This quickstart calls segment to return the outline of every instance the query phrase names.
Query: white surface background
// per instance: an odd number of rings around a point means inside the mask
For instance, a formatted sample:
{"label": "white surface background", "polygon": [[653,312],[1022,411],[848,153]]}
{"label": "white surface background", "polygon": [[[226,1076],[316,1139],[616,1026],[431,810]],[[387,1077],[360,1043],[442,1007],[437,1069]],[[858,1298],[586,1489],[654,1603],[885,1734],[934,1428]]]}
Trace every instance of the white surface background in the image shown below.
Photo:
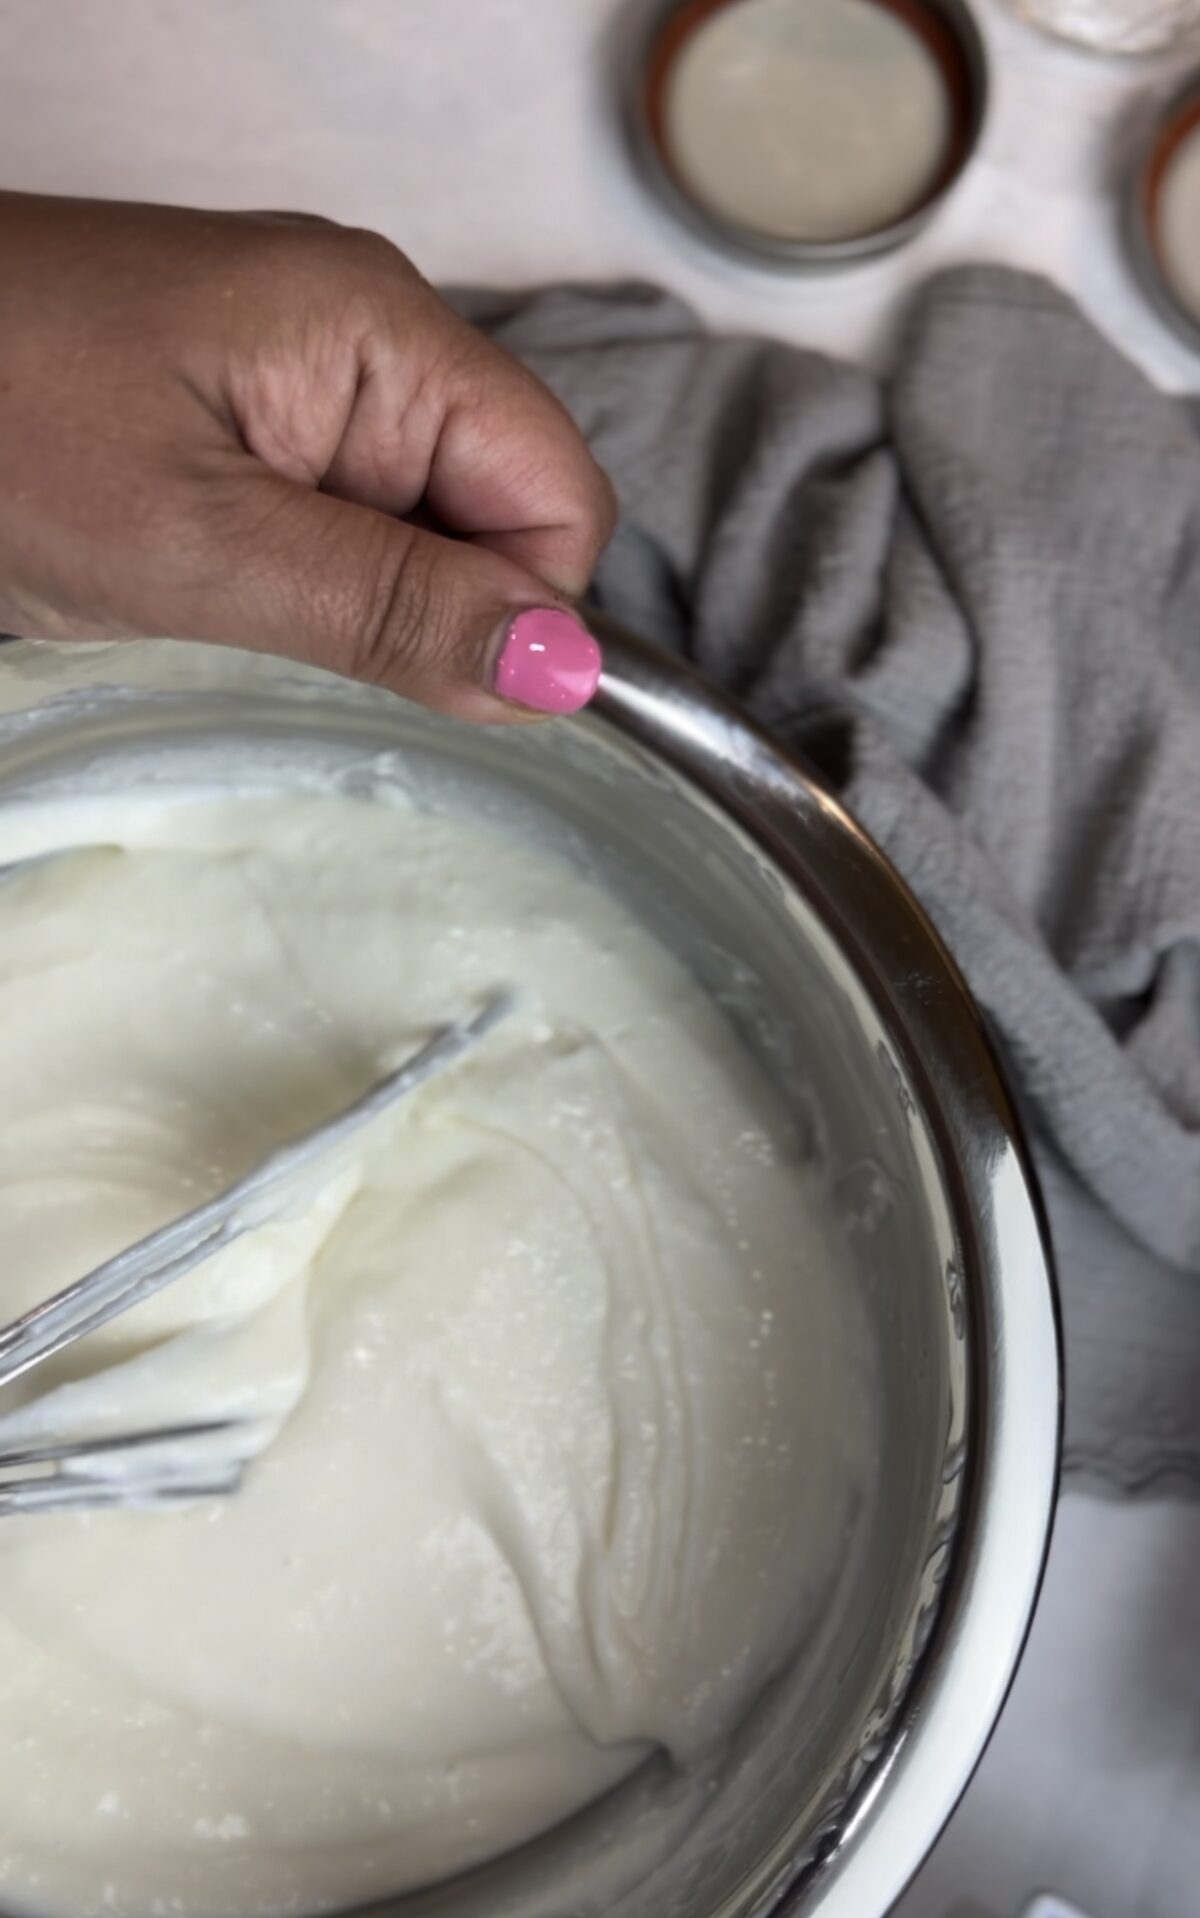
{"label": "white surface background", "polygon": [[850,355],[880,349],[900,291],[943,262],[992,258],[1044,269],[1070,287],[1123,346],[1173,386],[1197,384],[1197,364],[1149,312],[1122,265],[1110,186],[1130,111],[1171,72],[1171,62],[1110,63],[1051,43],[991,0],[979,0],[995,69],[991,120],[971,171],[935,224],[904,255],[827,280],[798,282],[714,262],[651,207],[621,162],[605,62],[621,0],[0,0],[0,180],[7,186],[220,205],[301,208],[382,229],[408,250],[430,278],[518,283],[558,277],[638,275],[670,283],[717,323],[773,332]]}
{"label": "white surface background", "polygon": [[[741,327],[881,360],[905,290],[939,263],[992,258],[1041,269],[1068,287],[1103,328],[1165,386],[1200,388],[1200,365],[1158,322],[1123,268],[1114,196],[1133,121],[1173,73],[1173,63],[1106,63],[1050,44],[989,0],[984,21],[994,64],[993,113],[974,167],[934,226],[904,255],[822,282],[789,282],[713,262],[648,203],[623,165],[604,76],[614,0],[0,0],[0,183],[12,187],[243,207],[305,208],[387,231],[433,278],[509,284],[564,277],[644,276],[673,286],[716,324]],[[901,1908],[902,1918],[1014,1918],[1033,1891],[1053,1886],[1094,1918],[1196,1918],[1200,1913],[1200,1508],[1161,1503],[1117,1506],[1073,1496],[1064,1502],[1032,1646],[994,1744],[949,1833]]]}

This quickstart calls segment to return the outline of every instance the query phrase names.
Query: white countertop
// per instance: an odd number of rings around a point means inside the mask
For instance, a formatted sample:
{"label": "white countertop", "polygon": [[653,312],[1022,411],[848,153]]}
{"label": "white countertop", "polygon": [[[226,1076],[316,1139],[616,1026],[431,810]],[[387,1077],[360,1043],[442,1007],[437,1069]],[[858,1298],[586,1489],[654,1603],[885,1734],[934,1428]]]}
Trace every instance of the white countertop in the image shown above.
{"label": "white countertop", "polygon": [[1084,1918],[1197,1918],[1200,1908],[1200,1503],[1146,1498],[1115,1502],[1070,1493],[1060,1503],[1044,1589],[1023,1663],[993,1741],[948,1831],[892,1918],[1019,1918],[1036,1893],[1054,1891]]}

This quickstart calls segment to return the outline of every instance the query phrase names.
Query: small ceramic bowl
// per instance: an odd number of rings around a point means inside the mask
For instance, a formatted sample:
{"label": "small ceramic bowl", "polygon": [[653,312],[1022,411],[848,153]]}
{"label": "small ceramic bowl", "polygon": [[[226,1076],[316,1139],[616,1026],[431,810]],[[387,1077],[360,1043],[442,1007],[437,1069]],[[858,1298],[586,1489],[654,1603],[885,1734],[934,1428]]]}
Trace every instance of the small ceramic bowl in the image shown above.
{"label": "small ceramic bowl", "polygon": [[982,38],[966,0],[870,0],[920,45],[944,93],[945,125],[940,154],[911,203],[876,224],[814,238],[786,237],[724,214],[695,187],[671,146],[669,92],[681,60],[740,0],[645,0],[624,15],[616,40],[617,83],[628,148],[638,176],[662,205],[719,255],[797,275],[849,266],[906,245],[924,228],[964,172],[978,144],[985,117],[988,93],[987,61]]}

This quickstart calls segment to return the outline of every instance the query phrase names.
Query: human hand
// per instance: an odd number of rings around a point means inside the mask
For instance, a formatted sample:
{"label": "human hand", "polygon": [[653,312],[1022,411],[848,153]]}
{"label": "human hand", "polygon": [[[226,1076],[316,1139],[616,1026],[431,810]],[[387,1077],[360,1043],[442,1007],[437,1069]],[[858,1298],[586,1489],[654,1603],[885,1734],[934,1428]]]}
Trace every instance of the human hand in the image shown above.
{"label": "human hand", "polygon": [[381,685],[469,721],[506,721],[528,710],[568,712],[586,703],[599,679],[600,651],[571,611],[613,526],[612,490],[563,408],[531,374],[451,312],[400,253],[380,238],[299,216],[223,214],[0,194],[0,629],[55,639],[164,634],[284,654]]}

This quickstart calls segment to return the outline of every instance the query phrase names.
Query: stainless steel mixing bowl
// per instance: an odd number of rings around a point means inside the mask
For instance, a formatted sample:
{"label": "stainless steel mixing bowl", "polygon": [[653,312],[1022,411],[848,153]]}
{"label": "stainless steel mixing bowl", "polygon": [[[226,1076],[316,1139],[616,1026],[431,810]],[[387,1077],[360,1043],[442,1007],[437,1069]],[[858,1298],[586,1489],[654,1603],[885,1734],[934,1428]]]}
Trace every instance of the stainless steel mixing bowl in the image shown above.
{"label": "stainless steel mixing bowl", "polygon": [[383,694],[280,664],[174,645],[88,650],[9,647],[0,656],[0,801],[69,783],[185,789],[221,776],[232,738],[263,784],[332,782],[355,794],[408,786],[433,806],[469,807],[555,849],[623,896],[709,987],[791,1104],[832,1184],[878,1351],[879,1472],[829,1605],[721,1752],[703,1770],[681,1776],[662,1757],[556,1831],[469,1876],[387,1905],[396,1918],[760,1918],[770,1914],[882,1918],[930,1846],[967,1780],[1004,1700],[1034,1605],[1053,1507],[1059,1431],[1059,1351],[1046,1249],[1017,1122],[976,1011],[931,927],[881,855],[814,778],[682,667],[614,633],[602,695],[585,721],[506,733],[475,733],[433,721]]}

